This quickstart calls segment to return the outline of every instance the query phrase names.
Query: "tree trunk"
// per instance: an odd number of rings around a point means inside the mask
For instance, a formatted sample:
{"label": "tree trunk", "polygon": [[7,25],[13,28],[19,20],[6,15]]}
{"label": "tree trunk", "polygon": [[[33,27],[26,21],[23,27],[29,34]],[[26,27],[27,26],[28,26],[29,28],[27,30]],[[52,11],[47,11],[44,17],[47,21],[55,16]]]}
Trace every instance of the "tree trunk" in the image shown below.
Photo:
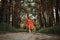
{"label": "tree trunk", "polygon": [[2,21],[2,0],[0,3],[1,3],[0,8],[0,24]]}
{"label": "tree trunk", "polygon": [[19,12],[20,14],[20,2],[17,0],[15,0],[15,4],[13,8],[14,8],[13,11],[14,9],[13,18],[13,24],[16,28],[20,28],[19,27],[20,16]]}
{"label": "tree trunk", "polygon": [[58,1],[56,0],[56,23],[59,23],[59,15],[58,11],[59,7],[58,9],[59,4],[58,6],[59,3],[59,0]]}
{"label": "tree trunk", "polygon": [[2,22],[5,23],[9,23],[9,12],[8,5],[8,1],[6,0],[2,0]]}

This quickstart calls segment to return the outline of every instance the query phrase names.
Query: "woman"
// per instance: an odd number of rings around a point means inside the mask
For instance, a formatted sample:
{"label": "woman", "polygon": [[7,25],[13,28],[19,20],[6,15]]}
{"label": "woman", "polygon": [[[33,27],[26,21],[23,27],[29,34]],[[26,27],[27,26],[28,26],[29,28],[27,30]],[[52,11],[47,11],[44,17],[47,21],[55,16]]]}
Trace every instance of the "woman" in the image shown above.
{"label": "woman", "polygon": [[29,32],[31,32],[31,31],[34,27],[34,25],[32,21],[29,17],[26,17],[26,22]]}

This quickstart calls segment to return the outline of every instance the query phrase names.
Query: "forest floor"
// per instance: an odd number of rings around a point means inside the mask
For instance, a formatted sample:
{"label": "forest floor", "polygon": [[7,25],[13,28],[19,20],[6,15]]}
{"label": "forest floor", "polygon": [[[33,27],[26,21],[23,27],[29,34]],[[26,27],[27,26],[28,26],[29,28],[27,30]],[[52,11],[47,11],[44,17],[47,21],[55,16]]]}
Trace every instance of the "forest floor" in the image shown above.
{"label": "forest floor", "polygon": [[10,33],[0,34],[0,40],[60,40],[60,36],[47,34],[37,33],[32,32],[34,33],[32,33],[24,32],[21,32],[17,33]]}

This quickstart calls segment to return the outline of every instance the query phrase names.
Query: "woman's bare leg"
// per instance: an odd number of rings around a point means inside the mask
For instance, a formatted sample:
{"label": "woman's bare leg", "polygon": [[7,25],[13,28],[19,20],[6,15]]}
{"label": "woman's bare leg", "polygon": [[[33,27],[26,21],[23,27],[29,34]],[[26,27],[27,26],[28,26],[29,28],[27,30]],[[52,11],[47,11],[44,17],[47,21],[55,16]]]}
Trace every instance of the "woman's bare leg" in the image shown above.
{"label": "woman's bare leg", "polygon": [[29,28],[29,32],[31,32],[30,26]]}

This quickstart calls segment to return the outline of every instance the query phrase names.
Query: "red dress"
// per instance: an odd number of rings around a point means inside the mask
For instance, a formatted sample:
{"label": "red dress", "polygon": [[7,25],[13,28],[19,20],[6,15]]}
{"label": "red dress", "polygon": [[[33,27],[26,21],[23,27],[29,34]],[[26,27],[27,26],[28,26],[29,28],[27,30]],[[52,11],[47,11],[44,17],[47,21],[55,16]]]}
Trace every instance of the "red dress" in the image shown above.
{"label": "red dress", "polygon": [[27,18],[26,20],[27,22],[27,26],[29,29],[33,29],[34,27],[34,25],[32,21],[30,21],[32,20]]}

